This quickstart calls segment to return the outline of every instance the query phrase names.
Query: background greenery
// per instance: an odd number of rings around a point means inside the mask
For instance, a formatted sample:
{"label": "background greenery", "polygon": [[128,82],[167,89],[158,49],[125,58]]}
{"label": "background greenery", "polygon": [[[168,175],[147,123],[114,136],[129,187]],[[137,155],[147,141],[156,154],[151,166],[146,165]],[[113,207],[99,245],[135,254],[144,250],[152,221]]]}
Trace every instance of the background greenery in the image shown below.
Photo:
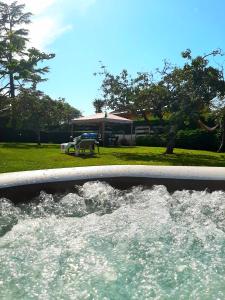
{"label": "background greenery", "polygon": [[[169,163],[173,160],[161,156],[154,160],[152,154],[158,151],[172,154],[175,147],[197,149],[225,151],[225,89],[224,70],[223,66],[216,63],[216,58],[221,58],[224,54],[220,48],[202,55],[194,56],[189,48],[181,53],[183,60],[183,66],[176,66],[164,60],[163,68],[131,75],[127,70],[123,70],[118,74],[111,74],[104,65],[100,65],[100,71],[95,74],[102,76],[101,90],[102,98],[94,100],[93,104],[96,112],[104,111],[105,108],[130,114],[137,120],[134,125],[148,124],[153,134],[137,139],[137,145],[166,147],[165,150],[146,148],[130,148],[118,150],[103,149],[104,157],[86,158],[87,164],[124,163],[132,158],[134,163]],[[31,14],[26,11],[26,5],[15,2],[10,4],[0,1],[0,142],[36,142],[40,145],[47,142],[56,143],[69,141],[71,120],[81,115],[79,110],[69,105],[64,98],[53,99],[38,89],[38,84],[47,80],[46,76],[49,72],[48,61],[55,58],[55,53],[46,53],[35,48],[30,48],[29,39],[29,25],[31,21]],[[2,147],[2,166],[17,165],[21,162],[13,157],[18,154],[23,159],[25,170],[29,164],[41,168],[50,165],[55,161],[56,166],[75,164],[82,165],[83,159],[59,156],[56,146],[47,146],[37,148],[28,144],[20,144],[8,145]],[[121,125],[117,130],[127,133]],[[128,144],[124,138],[123,146]],[[45,157],[38,158],[39,153]],[[182,163],[179,158],[176,163]],[[149,157],[145,152],[149,152]]]}
{"label": "background greenery", "polygon": [[[199,129],[193,129],[191,130],[180,130],[177,132],[176,139],[175,143],[176,143],[177,148],[183,148],[190,149],[203,150],[216,151],[219,143],[217,134],[215,133],[210,133],[206,131]],[[161,147],[165,147],[167,142],[167,138],[165,134],[151,134],[153,135],[142,136],[137,138],[135,143],[139,146]]]}

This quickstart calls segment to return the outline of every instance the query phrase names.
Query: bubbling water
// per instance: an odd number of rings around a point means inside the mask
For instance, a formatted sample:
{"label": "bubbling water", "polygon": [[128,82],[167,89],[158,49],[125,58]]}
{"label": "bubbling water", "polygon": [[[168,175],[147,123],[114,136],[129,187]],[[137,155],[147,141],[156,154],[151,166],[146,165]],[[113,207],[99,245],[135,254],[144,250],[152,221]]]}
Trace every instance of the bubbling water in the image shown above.
{"label": "bubbling water", "polygon": [[105,183],[97,182],[89,182],[78,188],[78,194],[52,195],[41,192],[39,197],[28,204],[14,205],[7,199],[0,199],[0,299],[191,299],[225,299],[225,193],[221,191],[212,192],[177,191],[170,195],[164,186],[156,186],[151,189],[137,187],[124,191],[117,190]]}

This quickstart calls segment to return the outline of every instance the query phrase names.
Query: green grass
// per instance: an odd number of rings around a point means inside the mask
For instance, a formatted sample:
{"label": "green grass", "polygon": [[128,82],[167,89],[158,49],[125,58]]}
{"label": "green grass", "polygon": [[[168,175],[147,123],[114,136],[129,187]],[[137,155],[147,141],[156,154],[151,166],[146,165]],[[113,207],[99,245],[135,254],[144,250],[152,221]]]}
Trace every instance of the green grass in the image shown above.
{"label": "green grass", "polygon": [[100,148],[100,154],[92,157],[88,156],[76,157],[73,155],[67,155],[60,153],[60,146],[53,144],[45,144],[41,146],[38,146],[34,144],[16,143],[5,143],[0,145],[0,173],[18,171],[55,168],[74,167],[86,166],[109,165],[136,165],[165,165],[208,166],[214,166],[225,167],[225,153],[220,154],[212,152],[180,149],[175,149],[175,155],[164,155],[165,148],[149,147],[132,147],[110,148]]}

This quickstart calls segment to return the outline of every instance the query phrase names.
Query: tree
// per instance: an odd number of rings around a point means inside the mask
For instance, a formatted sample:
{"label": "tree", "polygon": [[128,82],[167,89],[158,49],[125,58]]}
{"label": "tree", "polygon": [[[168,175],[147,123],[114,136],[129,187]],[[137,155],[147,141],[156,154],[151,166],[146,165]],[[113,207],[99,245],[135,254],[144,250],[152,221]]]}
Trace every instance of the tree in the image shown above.
{"label": "tree", "polygon": [[205,125],[202,121],[199,120],[199,123],[200,127],[209,132],[213,132],[217,130],[220,141],[219,147],[217,151],[218,152],[224,152],[225,150],[225,99],[224,97],[218,98],[218,97],[212,100],[211,103],[211,109],[213,113],[214,117],[215,120],[217,124],[213,127],[209,127]]}
{"label": "tree", "polygon": [[11,110],[11,106],[10,99],[8,97],[0,95],[0,128],[3,128],[10,124]]}
{"label": "tree", "polygon": [[[160,82],[155,82],[157,83],[147,81],[147,82],[143,84],[142,82],[142,78],[143,74],[139,74],[139,76],[135,79],[134,94],[133,106],[133,110],[135,110],[138,115],[142,116],[145,120],[145,121],[150,122],[148,118],[149,112],[153,116],[157,117],[162,122],[166,110],[165,110],[168,98],[168,91],[164,85]],[[145,74],[144,74],[145,77],[147,75]]]}
{"label": "tree", "polygon": [[16,103],[15,108],[17,115],[22,117],[16,118],[16,122],[17,128],[33,130],[37,136],[37,142],[40,146],[41,142],[41,131],[45,129],[47,125],[48,127],[52,120],[52,101],[41,92],[40,91],[24,89],[15,99]]}
{"label": "tree", "polygon": [[123,70],[119,75],[115,75],[111,74],[106,70],[105,66],[101,66],[102,70],[98,73],[94,73],[103,76],[103,81],[101,87],[103,94],[103,98],[105,102],[108,107],[114,110],[131,112],[144,118],[149,123],[148,114],[150,111],[152,115],[158,116],[162,121],[164,111],[165,103],[167,96],[167,91],[161,82],[154,82],[152,74],[147,72],[138,72],[136,77],[134,79],[129,75],[127,70]]}
{"label": "tree", "polygon": [[43,81],[42,75],[49,71],[48,67],[38,67],[38,63],[53,58],[55,54],[47,54],[36,49],[27,47],[28,37],[29,31],[23,27],[30,23],[31,13],[24,13],[25,5],[14,2],[11,4],[7,4],[3,2],[0,2],[0,76],[2,87],[1,85],[0,90],[4,95],[8,95],[12,98],[15,98],[16,90],[28,84],[35,88],[38,82]]}
{"label": "tree", "polygon": [[17,115],[16,121],[17,125],[17,128],[26,129],[31,129],[36,133],[37,137],[37,142],[40,146],[41,142],[41,131],[49,130],[53,128],[58,128],[69,124],[72,118],[80,116],[80,112],[65,102],[65,99],[61,98],[58,100],[54,100],[50,98],[50,97],[39,91],[31,89],[23,89],[18,95],[15,99],[15,111]]}
{"label": "tree", "polygon": [[[152,73],[137,73],[137,77],[133,78],[128,74],[127,70],[123,70],[119,75],[112,75],[106,70],[105,66],[101,66],[102,70],[98,74],[103,75],[103,81],[101,87],[103,93],[103,97],[110,108],[124,111],[134,112],[148,121],[147,112],[157,117],[162,121],[166,115],[169,120],[170,125],[167,131],[168,142],[165,154],[172,154],[175,146],[176,132],[183,126],[195,123],[197,125],[201,124],[207,127],[201,119],[207,111],[211,111],[211,105],[214,98],[222,99],[225,93],[225,83],[223,77],[223,71],[213,66],[210,62],[210,58],[222,55],[222,51],[219,49],[205,55],[193,58],[191,50],[187,49],[186,51],[182,52],[182,56],[186,61],[183,67],[175,67],[165,61],[162,71],[156,70],[160,76],[159,80],[154,80]],[[225,132],[222,137],[225,141]],[[224,133],[225,131],[225,120],[224,122]]]}
{"label": "tree", "polygon": [[69,129],[71,122],[72,119],[77,118],[81,116],[81,112],[77,109],[73,107],[68,103],[66,102],[65,98],[60,98],[56,100],[54,100],[54,116],[55,122],[54,126],[58,127],[59,128]]}
{"label": "tree", "polygon": [[204,124],[201,120],[202,115],[207,111],[209,111],[212,100],[216,97],[223,97],[225,90],[225,86],[222,71],[210,65],[209,59],[213,56],[221,55],[221,50],[216,50],[203,56],[198,56],[192,59],[191,51],[188,49],[182,53],[183,58],[188,59],[182,68],[175,67],[168,75],[168,73],[163,76],[163,80],[164,84],[169,91],[168,104],[167,108],[171,115],[171,123],[166,152],[166,154],[172,154],[175,144],[176,133],[182,123],[190,124],[194,122],[197,124]]}
{"label": "tree", "polygon": [[119,75],[115,76],[114,75],[109,73],[106,68],[105,66],[101,66],[101,71],[97,73],[95,73],[95,75],[97,74],[101,76],[103,76],[103,81],[101,87],[103,94],[103,98],[106,104],[106,106],[114,110],[124,111],[125,110],[131,110],[132,108],[133,93],[132,86],[132,80],[129,75],[127,71],[128,70],[122,70],[122,71]]}
{"label": "tree", "polygon": [[95,113],[102,113],[103,109],[105,105],[105,101],[100,99],[96,99],[93,101],[93,105],[95,109]]}

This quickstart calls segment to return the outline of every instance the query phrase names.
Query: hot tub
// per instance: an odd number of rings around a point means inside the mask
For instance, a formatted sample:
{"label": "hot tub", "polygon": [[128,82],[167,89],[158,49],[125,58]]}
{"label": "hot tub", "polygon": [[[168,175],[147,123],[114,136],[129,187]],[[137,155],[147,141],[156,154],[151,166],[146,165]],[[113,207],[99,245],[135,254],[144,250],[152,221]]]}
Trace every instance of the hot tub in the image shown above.
{"label": "hot tub", "polygon": [[117,166],[105,166],[83,167],[57,169],[41,170],[0,174],[0,197],[7,197],[16,202],[23,201],[38,194],[40,190],[44,190],[48,192],[69,191],[73,190],[75,185],[83,184],[88,181],[102,181],[110,183],[112,186],[123,189],[136,185],[142,185],[149,187],[159,184],[165,185],[169,191],[180,190],[184,189],[203,190],[207,189],[211,191],[216,190],[225,190],[225,168],[203,167],[167,166],[129,166]]}
{"label": "hot tub", "polygon": [[225,299],[224,279],[225,275],[225,173],[223,168],[116,166],[110,166],[37,171],[5,174],[0,175],[0,299]]}

